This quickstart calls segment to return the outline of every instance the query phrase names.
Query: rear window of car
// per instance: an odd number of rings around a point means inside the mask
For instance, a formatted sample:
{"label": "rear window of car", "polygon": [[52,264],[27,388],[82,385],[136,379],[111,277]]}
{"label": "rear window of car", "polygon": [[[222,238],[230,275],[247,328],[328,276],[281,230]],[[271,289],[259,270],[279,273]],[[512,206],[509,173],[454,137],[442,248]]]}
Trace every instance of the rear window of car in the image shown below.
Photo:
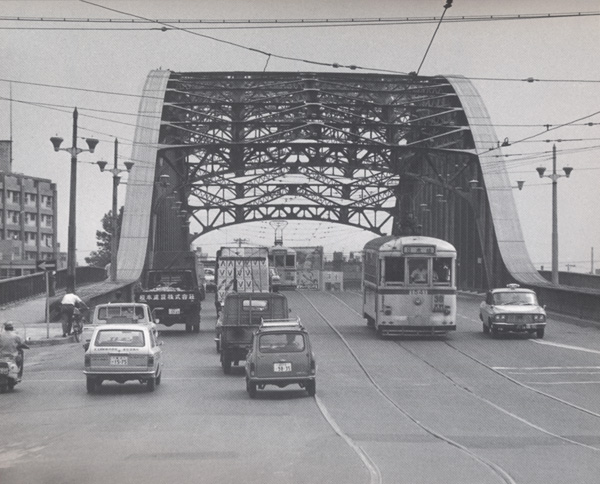
{"label": "rear window of car", "polygon": [[145,336],[143,331],[131,330],[107,330],[98,330],[95,341],[95,346],[103,347],[110,346],[145,347]]}
{"label": "rear window of car", "polygon": [[259,350],[261,353],[300,352],[305,350],[305,339],[303,334],[299,333],[275,333],[273,334],[264,334],[259,336]]}

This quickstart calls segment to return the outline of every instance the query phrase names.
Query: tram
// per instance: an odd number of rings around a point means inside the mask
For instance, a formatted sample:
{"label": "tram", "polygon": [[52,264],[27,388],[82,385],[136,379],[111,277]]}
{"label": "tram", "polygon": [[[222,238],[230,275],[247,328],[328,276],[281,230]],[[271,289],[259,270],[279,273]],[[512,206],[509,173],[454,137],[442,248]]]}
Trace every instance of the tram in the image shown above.
{"label": "tram", "polygon": [[363,279],[363,313],[368,325],[374,327],[380,336],[421,335],[442,335],[456,329],[456,282],[455,278],[456,250],[449,242],[435,238],[419,236],[383,236],[370,241],[364,246]]}
{"label": "tram", "polygon": [[296,252],[294,249],[285,247],[281,244],[277,244],[269,248],[269,261],[270,267],[279,277],[279,289],[296,289],[297,285],[296,256]]}

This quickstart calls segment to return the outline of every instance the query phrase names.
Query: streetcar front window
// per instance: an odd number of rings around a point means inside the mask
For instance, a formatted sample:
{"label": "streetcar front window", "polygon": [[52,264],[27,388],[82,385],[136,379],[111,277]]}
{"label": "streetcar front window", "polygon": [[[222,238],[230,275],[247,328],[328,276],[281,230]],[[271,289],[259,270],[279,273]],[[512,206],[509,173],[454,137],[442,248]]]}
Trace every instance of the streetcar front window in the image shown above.
{"label": "streetcar front window", "polygon": [[433,280],[434,284],[443,285],[447,285],[451,284],[452,278],[452,259],[439,257],[433,259]]}
{"label": "streetcar front window", "polygon": [[385,257],[384,261],[384,283],[388,284],[389,283],[396,284],[400,283],[404,283],[405,261],[404,257]]}
{"label": "streetcar front window", "polygon": [[427,284],[429,279],[428,274],[428,259],[424,258],[410,258],[409,261],[409,266],[410,282],[418,284]]}

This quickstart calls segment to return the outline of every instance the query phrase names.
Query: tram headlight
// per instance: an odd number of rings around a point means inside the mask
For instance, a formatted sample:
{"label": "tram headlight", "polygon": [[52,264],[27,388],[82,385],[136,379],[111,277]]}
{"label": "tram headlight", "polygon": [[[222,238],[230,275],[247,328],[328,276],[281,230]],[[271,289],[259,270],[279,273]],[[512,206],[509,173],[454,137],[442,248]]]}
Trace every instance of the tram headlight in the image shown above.
{"label": "tram headlight", "polygon": [[391,306],[384,306],[384,313],[386,316],[390,316],[392,314],[392,310]]}

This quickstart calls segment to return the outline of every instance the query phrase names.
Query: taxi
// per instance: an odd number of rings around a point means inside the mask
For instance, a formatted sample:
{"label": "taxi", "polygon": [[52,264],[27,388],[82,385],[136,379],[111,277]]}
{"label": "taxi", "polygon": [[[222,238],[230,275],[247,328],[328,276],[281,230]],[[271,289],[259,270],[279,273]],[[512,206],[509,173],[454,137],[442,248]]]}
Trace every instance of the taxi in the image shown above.
{"label": "taxi", "polygon": [[93,332],[84,359],[84,369],[88,393],[95,393],[105,380],[115,381],[121,384],[134,379],[147,386],[148,391],[154,391],[155,387],[161,383],[163,361],[162,356],[161,343],[157,342],[154,332],[148,326],[136,324],[107,324],[96,327]]}
{"label": "taxi", "polygon": [[292,319],[262,320],[261,325],[253,335],[251,348],[246,360],[245,368],[246,380],[246,389],[252,399],[257,396],[257,389],[264,389],[266,385],[274,385],[280,388],[297,383],[301,388],[305,388],[310,396],[314,396],[316,392],[316,361],[312,349],[308,333],[298,319]]}
{"label": "taxi", "polygon": [[488,291],[486,298],[480,305],[480,318],[483,324],[483,332],[487,334],[491,332],[492,336],[496,336],[501,332],[516,332],[534,334],[539,338],[544,338],[546,323],[546,313],[544,308],[539,305],[536,294],[533,290],[522,288],[517,284],[509,284],[504,288],[499,288]]}

